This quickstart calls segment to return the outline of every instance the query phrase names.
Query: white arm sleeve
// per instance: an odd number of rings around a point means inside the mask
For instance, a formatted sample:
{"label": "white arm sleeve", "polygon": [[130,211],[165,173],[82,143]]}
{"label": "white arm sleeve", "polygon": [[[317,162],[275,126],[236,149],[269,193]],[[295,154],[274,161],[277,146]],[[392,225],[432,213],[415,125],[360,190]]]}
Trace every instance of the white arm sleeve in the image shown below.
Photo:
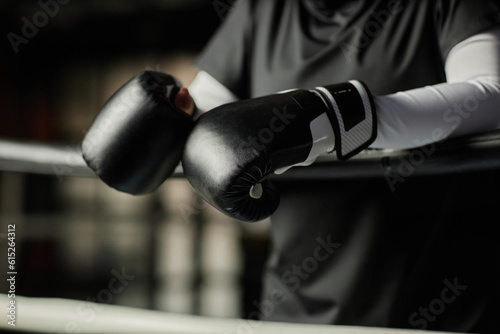
{"label": "white arm sleeve", "polygon": [[188,87],[189,92],[195,103],[200,114],[223,104],[233,102],[238,100],[238,97],[222,84],[205,71],[200,71]]}
{"label": "white arm sleeve", "polygon": [[451,51],[446,60],[445,69],[447,77],[447,83],[424,87],[388,95],[375,97],[378,119],[378,137],[370,147],[377,148],[386,148],[403,149],[416,147],[445,139],[462,135],[472,134],[500,128],[500,28],[496,28],[471,37],[456,45]]}

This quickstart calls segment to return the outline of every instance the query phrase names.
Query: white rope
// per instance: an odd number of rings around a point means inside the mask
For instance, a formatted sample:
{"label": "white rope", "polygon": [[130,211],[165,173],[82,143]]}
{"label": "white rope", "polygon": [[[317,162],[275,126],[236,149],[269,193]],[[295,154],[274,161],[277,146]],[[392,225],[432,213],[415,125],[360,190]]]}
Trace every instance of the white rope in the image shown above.
{"label": "white rope", "polygon": [[[4,316],[0,323],[0,329],[5,329],[38,333],[145,333],[208,334],[304,334],[415,334],[425,332],[416,330],[407,330],[345,326],[309,325],[272,322],[260,322],[241,319],[228,319],[176,314],[122,306],[108,305],[84,301],[50,298],[30,298],[17,296],[13,299],[4,294],[0,294],[0,305],[5,310],[11,300],[15,300],[15,327],[8,324],[9,318]],[[436,332],[424,331],[428,334],[439,334]]]}

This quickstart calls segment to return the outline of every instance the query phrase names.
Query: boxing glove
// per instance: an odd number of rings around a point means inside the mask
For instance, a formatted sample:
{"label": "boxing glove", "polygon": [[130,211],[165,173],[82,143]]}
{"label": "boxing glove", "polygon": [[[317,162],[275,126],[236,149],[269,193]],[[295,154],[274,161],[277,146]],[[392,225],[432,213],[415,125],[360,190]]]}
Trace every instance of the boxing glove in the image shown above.
{"label": "boxing glove", "polygon": [[171,175],[179,164],[185,141],[194,123],[193,118],[175,106],[175,98],[181,87],[179,81],[171,75],[153,71],[144,71],[131,79],[109,98],[86,133],[82,143],[82,152],[84,160],[106,184],[118,190],[135,195],[148,193],[154,191],[165,179]]}
{"label": "boxing glove", "polygon": [[315,88],[311,91],[298,90],[225,104],[202,115],[197,121],[187,140],[182,159],[184,174],[192,186],[203,199],[222,212],[236,219],[244,221],[258,221],[268,217],[275,211],[279,204],[279,196],[277,190],[267,178],[269,174],[286,169],[292,165],[308,164],[321,154],[335,151],[339,160],[347,159],[369,146],[376,137],[376,112],[372,97],[367,87],[359,81],[350,82]]}

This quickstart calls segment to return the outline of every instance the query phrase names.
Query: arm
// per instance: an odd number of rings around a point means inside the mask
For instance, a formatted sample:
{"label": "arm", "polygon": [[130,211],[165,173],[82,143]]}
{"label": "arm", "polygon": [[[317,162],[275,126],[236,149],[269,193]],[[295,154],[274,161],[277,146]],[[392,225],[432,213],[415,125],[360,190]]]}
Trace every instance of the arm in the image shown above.
{"label": "arm", "polygon": [[378,116],[378,137],[370,147],[377,148],[391,148],[400,149],[411,148],[457,136],[472,134],[500,128],[500,61],[500,27],[468,38],[453,48],[446,60],[446,67],[447,83],[430,86],[383,96],[375,96],[375,100]]}
{"label": "arm", "polygon": [[246,221],[256,221],[269,217],[279,205],[279,194],[266,176],[274,172],[280,173],[292,166],[308,164],[320,155],[335,150],[340,160],[346,159],[367,147],[410,148],[442,140],[454,136],[469,134],[499,128],[500,120],[500,90],[498,64],[500,44],[497,31],[491,31],[470,38],[456,46],[451,52],[446,63],[448,82],[389,95],[370,98],[371,94],[360,82],[355,81],[316,88],[312,90],[293,90],[287,93],[275,94],[222,105],[201,116],[189,136],[183,154],[183,166],[186,177],[197,192],[209,203],[222,212],[236,219]]}
{"label": "arm", "polygon": [[[472,134],[500,128],[500,109],[496,106],[500,105],[500,28],[496,28],[469,38],[454,47],[447,58],[446,67],[447,83],[440,84],[382,96],[374,96],[378,117],[378,131],[377,138],[370,148],[381,148],[407,149],[458,136]],[[202,112],[212,109],[220,105],[238,100],[237,96],[207,73],[201,70],[188,88],[198,108]]]}

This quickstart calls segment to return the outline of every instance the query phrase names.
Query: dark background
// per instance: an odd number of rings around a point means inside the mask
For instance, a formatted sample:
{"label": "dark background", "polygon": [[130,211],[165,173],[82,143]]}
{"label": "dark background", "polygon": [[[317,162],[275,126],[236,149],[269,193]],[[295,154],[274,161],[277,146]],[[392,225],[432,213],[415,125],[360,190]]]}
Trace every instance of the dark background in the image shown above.
{"label": "dark background", "polygon": [[[95,178],[74,178],[58,175],[42,175],[0,171],[0,238],[6,238],[7,224],[16,224],[17,295],[37,297],[59,297],[83,300],[98,299],[100,291],[107,288],[113,271],[123,271],[135,277],[128,287],[111,299],[96,301],[180,313],[246,317],[254,310],[259,297],[261,272],[269,246],[267,222],[247,225],[223,217],[201,202],[183,179],[169,180],[154,194],[138,197],[128,196],[108,188]],[[102,104],[122,84],[141,70],[152,69],[174,74],[187,86],[196,72],[192,62],[232,7],[233,1],[167,0],[161,1],[107,0],[35,1],[3,0],[0,4],[0,139],[26,140],[47,143],[65,143],[78,144]],[[6,243],[0,243],[0,260],[6,264]],[[1,279],[1,294],[6,292],[5,279]]]}
{"label": "dark background", "polygon": [[[58,128],[54,102],[60,97],[63,87],[58,86],[61,75],[65,75],[65,69],[79,67],[80,62],[91,63],[101,67],[124,56],[137,56],[149,53],[165,55],[181,50],[195,53],[200,50],[223,19],[219,14],[226,13],[230,5],[226,1],[227,7],[216,5],[224,2],[198,1],[140,1],[132,0],[122,1],[72,0],[63,5],[54,0],[30,1],[3,0],[0,6],[0,23],[2,38],[2,46],[0,56],[1,90],[1,136],[43,139],[66,139]],[[21,38],[16,51],[8,35],[12,38]],[[23,18],[28,20],[36,30],[30,29]]]}

